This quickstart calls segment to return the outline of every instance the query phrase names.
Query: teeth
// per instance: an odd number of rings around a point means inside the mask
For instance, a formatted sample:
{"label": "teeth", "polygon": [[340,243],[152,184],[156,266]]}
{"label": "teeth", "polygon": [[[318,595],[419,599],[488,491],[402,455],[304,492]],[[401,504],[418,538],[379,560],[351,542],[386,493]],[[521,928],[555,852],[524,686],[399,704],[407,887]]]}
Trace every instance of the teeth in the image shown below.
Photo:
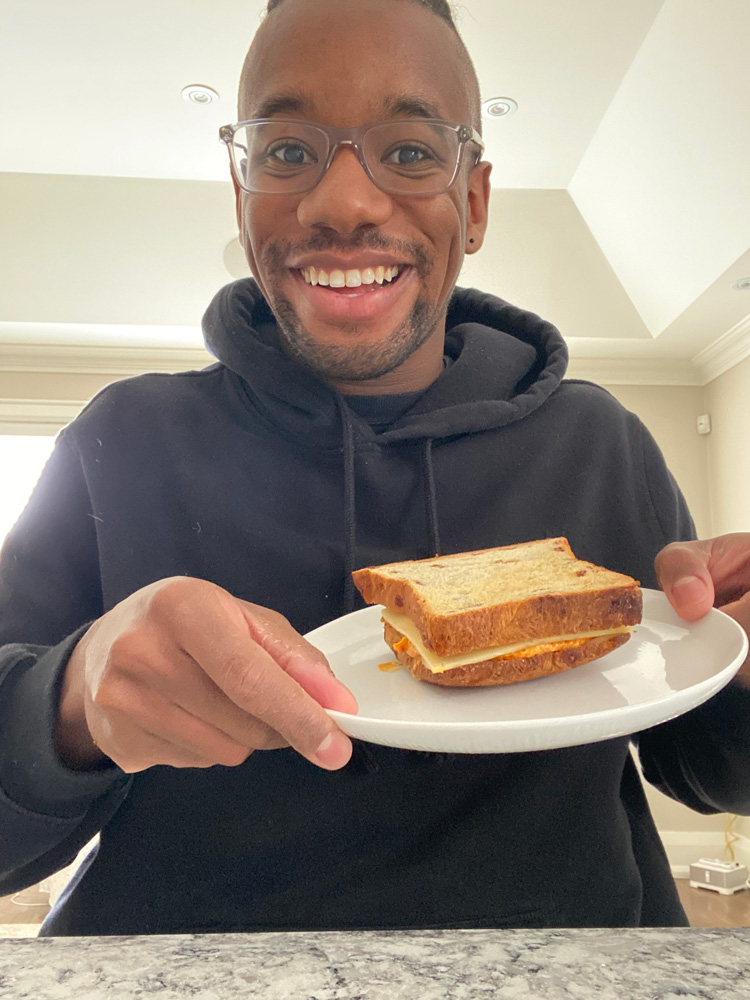
{"label": "teeth", "polygon": [[376,281],[380,286],[385,282],[390,282],[399,274],[399,267],[395,265],[389,267],[379,266],[372,268],[339,270],[335,269],[329,272],[310,266],[300,270],[305,282],[314,286],[319,285],[337,288],[346,287],[356,288],[362,285],[370,285]]}

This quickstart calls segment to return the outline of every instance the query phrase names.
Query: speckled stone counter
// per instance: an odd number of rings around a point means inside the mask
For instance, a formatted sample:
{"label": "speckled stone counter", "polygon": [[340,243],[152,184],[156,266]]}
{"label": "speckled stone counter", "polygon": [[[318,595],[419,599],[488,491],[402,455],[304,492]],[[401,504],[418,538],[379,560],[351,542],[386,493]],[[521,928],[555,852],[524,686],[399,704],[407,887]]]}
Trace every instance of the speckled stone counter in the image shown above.
{"label": "speckled stone counter", "polygon": [[5,1000],[118,1000],[122,998],[229,1000],[455,1000],[590,1000],[669,1000],[694,996],[708,1000],[748,1000],[750,996],[750,928],[709,929],[498,931],[340,932],[134,937],[15,939],[0,941],[0,999]]}

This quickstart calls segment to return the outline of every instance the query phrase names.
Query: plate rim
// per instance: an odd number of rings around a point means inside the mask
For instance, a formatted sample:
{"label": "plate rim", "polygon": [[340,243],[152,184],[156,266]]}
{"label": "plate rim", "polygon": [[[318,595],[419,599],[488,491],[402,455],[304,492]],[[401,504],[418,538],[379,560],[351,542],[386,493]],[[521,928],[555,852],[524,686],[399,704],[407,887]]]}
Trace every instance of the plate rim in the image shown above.
{"label": "plate rim", "polygon": [[[632,711],[638,711],[646,707],[657,708],[661,704],[675,700],[679,702],[680,696],[689,692],[701,692],[708,688],[708,696],[690,707],[697,707],[711,696],[712,689],[716,687],[716,693],[728,684],[740,668],[748,652],[749,643],[747,634],[740,624],[719,609],[711,608],[706,615],[694,622],[685,621],[686,626],[711,619],[724,621],[723,628],[729,621],[736,635],[742,639],[740,651],[732,662],[710,677],[679,692],[664,695],[645,702],[570,716],[558,716],[550,718],[532,718],[508,720],[458,721],[387,719],[344,712],[332,709],[324,709],[333,720],[356,720],[364,725],[375,725],[387,731],[404,727],[423,732],[434,730],[459,733],[463,731],[474,733],[525,731],[531,724],[551,731],[562,721],[573,719],[582,725],[594,720],[605,724],[609,718],[624,718]],[[366,612],[373,613],[382,605],[369,605],[324,624],[306,633],[304,637],[310,642],[315,633],[333,624]],[[668,607],[674,611],[664,592],[653,588],[641,588],[644,595],[655,596],[661,601],[667,601]],[[659,619],[644,618],[640,624],[645,624]],[[673,718],[683,713],[678,710]]]}

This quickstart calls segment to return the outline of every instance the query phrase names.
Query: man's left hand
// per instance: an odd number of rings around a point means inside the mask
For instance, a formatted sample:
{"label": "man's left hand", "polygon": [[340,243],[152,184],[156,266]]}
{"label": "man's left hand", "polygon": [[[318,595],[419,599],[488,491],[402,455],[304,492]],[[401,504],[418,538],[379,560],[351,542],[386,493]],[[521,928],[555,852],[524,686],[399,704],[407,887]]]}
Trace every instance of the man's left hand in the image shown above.
{"label": "man's left hand", "polygon": [[[690,621],[701,618],[714,606],[735,619],[750,636],[750,533],[736,533],[705,540],[671,543],[656,556],[655,566],[659,584],[674,608],[681,617]],[[750,655],[737,673],[737,680],[750,687]]]}

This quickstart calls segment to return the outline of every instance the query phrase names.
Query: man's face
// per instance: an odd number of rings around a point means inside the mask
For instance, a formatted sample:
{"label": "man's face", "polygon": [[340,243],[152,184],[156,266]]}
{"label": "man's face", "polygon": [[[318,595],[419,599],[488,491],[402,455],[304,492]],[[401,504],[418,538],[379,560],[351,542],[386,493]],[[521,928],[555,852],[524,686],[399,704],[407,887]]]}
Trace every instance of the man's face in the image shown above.
{"label": "man's face", "polygon": [[[238,222],[250,268],[276,317],[287,352],[335,386],[352,391],[402,391],[428,384],[437,376],[442,357],[445,311],[465,253],[479,249],[486,225],[490,166],[464,167],[453,188],[444,194],[416,197],[387,194],[372,184],[351,147],[340,147],[327,173],[312,191],[295,195],[238,193]],[[455,37],[436,15],[407,0],[286,0],[259,31],[243,78],[240,117],[300,118],[339,128],[410,115],[397,107],[400,100],[422,101],[435,110],[428,116],[468,124],[470,112]],[[360,273],[363,284],[340,290],[307,282],[311,269]],[[397,279],[379,284],[368,271],[397,266]]]}

